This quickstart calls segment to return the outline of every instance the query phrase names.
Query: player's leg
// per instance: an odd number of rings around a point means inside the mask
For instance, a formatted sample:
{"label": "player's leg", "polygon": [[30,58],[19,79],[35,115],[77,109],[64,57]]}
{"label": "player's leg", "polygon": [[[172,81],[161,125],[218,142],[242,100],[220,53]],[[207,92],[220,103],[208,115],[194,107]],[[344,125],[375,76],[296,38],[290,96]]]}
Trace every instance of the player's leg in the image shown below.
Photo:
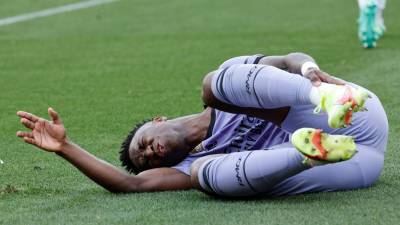
{"label": "player's leg", "polygon": [[385,26],[383,14],[384,14],[384,10],[386,6],[386,0],[377,0],[377,11],[375,21],[375,29],[380,38],[381,38],[386,30],[386,26]]}
{"label": "player's leg", "polygon": [[[339,146],[348,147],[346,137],[331,136],[321,142],[323,146],[330,142],[338,142],[335,147],[338,147],[337,152],[327,152],[328,156],[323,161],[311,159],[307,149],[302,146],[296,148],[283,146],[278,146],[273,150],[264,150],[245,152],[239,152],[207,159],[200,159],[194,163],[191,172],[192,180],[196,180],[196,183],[201,190],[211,194],[234,197],[245,196],[250,196],[267,193],[278,192],[273,188],[287,179],[308,169],[321,166],[325,166],[330,163],[340,160],[347,160],[349,157],[343,157],[347,150]],[[354,180],[358,180],[364,175],[359,173],[359,169],[356,169],[356,173],[350,173]],[[326,187],[328,190],[336,188],[340,189],[345,187],[339,186]],[[327,175],[335,177],[334,169]],[[358,187],[363,184],[355,183],[352,187]],[[339,176],[344,176],[342,171],[338,171]],[[349,180],[345,177],[344,180]]]}
{"label": "player's leg", "polygon": [[310,93],[313,87],[310,81],[298,75],[292,74],[274,67],[262,65],[234,65],[227,68],[213,72],[212,76],[212,80],[210,84],[212,93],[216,98],[222,102],[242,107],[267,108],[267,109],[285,107],[295,105],[304,105],[311,104]]}
{"label": "player's leg", "polygon": [[198,184],[199,189],[207,193],[222,196],[236,197],[245,196],[252,196],[264,192],[278,183],[311,167],[303,163],[304,156],[293,148],[288,148],[277,151],[268,151],[262,150],[231,153],[206,160],[200,163],[194,163],[191,168],[192,184]]}
{"label": "player's leg", "polygon": [[216,71],[207,76],[205,80],[205,87],[203,98],[207,104],[218,109],[221,106],[215,100],[234,107],[267,109],[294,106],[306,105],[312,108],[312,104],[321,106],[319,107],[328,112],[328,120],[330,125],[335,128],[344,126],[346,122],[351,121],[351,114],[361,109],[368,95],[367,91],[363,89],[356,89],[349,86],[340,86],[323,83],[320,87],[314,87],[309,80],[301,76],[287,72],[271,66],[249,65],[235,65],[228,68]]}
{"label": "player's leg", "polygon": [[[320,136],[316,135],[313,129],[303,129],[294,133],[292,137],[292,142],[296,144],[297,151],[294,147],[277,146],[275,150],[267,151],[263,150],[255,151],[233,153],[221,156],[207,156],[210,158],[201,158],[194,162],[191,169],[192,183],[195,186],[208,193],[212,193],[223,196],[249,196],[267,192],[267,191],[278,183],[292,176],[312,167],[340,161],[347,160],[353,156],[355,152],[355,144],[351,137],[346,136],[332,135],[324,133]],[[315,153],[314,149],[321,154]],[[314,137],[319,137],[317,141]],[[303,144],[305,139],[307,144]]]}
{"label": "player's leg", "polygon": [[383,150],[381,150],[363,145],[357,145],[358,153],[350,159],[346,161],[311,168],[293,176],[277,184],[272,188],[268,190],[267,195],[272,196],[294,195],[299,194],[315,192],[325,192],[356,189],[369,187],[377,181],[383,168],[384,160]]}
{"label": "player's leg", "polygon": [[273,150],[263,150],[248,152],[240,152],[211,158],[206,160],[192,168],[192,178],[195,177],[199,185],[199,189],[209,194],[230,197],[241,197],[259,195],[276,196],[291,195],[314,192],[324,192],[356,189],[369,187],[378,179],[383,167],[383,153],[376,149],[361,145],[357,145],[359,152],[352,158],[346,161],[313,166],[304,163],[304,157],[292,147],[282,146],[278,146]]}

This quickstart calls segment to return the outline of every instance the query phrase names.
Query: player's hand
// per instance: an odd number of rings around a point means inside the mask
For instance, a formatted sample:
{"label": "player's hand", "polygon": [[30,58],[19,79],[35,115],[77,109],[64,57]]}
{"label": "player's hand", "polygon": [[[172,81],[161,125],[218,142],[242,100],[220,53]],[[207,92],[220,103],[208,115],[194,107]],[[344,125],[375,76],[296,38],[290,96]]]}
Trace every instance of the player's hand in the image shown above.
{"label": "player's hand", "polygon": [[322,81],[323,82],[333,84],[341,85],[345,85],[345,83],[344,82],[340,80],[335,78],[327,73],[320,70],[316,68],[309,68],[303,76],[311,81],[314,86],[320,86]]}
{"label": "player's hand", "polygon": [[51,152],[57,152],[61,151],[62,147],[67,143],[66,131],[62,122],[57,112],[52,109],[53,108],[48,108],[48,113],[52,120],[53,121],[49,121],[27,112],[22,111],[18,111],[17,114],[21,119],[21,123],[27,128],[31,130],[30,132],[17,131],[17,136],[22,138],[25,142],[36,146],[44,150]]}

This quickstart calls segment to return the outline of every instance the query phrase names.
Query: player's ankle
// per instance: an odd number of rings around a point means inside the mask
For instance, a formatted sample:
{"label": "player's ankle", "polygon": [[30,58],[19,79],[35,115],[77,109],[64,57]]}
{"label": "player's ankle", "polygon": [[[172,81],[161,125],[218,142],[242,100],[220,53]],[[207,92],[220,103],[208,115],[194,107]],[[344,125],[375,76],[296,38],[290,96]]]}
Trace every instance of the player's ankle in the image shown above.
{"label": "player's ankle", "polygon": [[321,85],[317,87],[313,86],[311,89],[309,94],[310,102],[316,106],[320,104],[322,99],[322,95],[330,93],[334,91],[338,90],[338,87],[343,87],[342,85],[338,85],[325,83],[321,83]]}
{"label": "player's ankle", "polygon": [[302,163],[307,166],[311,168],[317,166],[325,165],[329,163],[330,162],[325,161],[321,161],[312,159],[307,157],[308,156],[303,155],[304,159]]}

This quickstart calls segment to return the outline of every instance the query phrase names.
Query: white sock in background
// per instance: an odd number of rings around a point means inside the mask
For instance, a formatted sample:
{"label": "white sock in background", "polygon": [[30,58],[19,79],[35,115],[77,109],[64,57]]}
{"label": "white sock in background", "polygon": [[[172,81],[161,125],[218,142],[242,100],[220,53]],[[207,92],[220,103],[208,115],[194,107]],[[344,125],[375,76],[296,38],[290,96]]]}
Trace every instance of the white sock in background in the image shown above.
{"label": "white sock in background", "polygon": [[377,0],[377,8],[378,8],[376,16],[376,21],[379,26],[384,26],[384,23],[383,12],[385,8],[386,4],[386,0]]}
{"label": "white sock in background", "polygon": [[365,7],[373,3],[377,4],[377,0],[358,0],[358,4],[360,9]]}

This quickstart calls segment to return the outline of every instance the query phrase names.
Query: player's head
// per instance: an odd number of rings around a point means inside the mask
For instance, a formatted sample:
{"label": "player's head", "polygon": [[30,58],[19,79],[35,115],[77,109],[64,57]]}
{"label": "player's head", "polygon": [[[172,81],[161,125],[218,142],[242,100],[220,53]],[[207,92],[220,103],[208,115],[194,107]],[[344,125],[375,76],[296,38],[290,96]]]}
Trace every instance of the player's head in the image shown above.
{"label": "player's head", "polygon": [[145,170],[153,168],[172,166],[181,161],[186,155],[188,145],[185,141],[185,134],[178,120],[173,122],[165,117],[156,117],[151,120],[144,121],[135,125],[122,144],[120,152],[120,160],[128,172],[138,173]]}

